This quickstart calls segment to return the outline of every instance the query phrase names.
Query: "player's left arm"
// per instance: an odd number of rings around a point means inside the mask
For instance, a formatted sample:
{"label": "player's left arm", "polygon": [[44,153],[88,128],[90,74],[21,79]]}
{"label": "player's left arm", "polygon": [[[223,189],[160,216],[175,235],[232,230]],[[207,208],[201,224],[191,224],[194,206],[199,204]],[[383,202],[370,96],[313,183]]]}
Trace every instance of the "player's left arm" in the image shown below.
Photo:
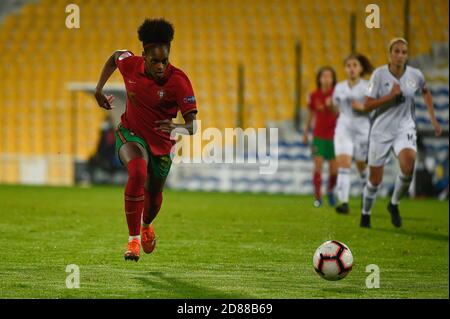
{"label": "player's left arm", "polygon": [[170,134],[174,133],[185,135],[191,135],[195,134],[196,130],[196,116],[197,112],[196,101],[193,89],[191,84],[188,78],[184,75],[178,79],[178,88],[176,92],[177,105],[184,119],[185,123],[183,124],[176,124],[172,122],[173,121],[168,119],[156,122],[160,125],[157,129]]}
{"label": "player's left arm", "polygon": [[435,112],[433,105],[433,100],[432,95],[430,90],[425,86],[422,90],[422,93],[425,104],[427,108],[430,119],[435,131],[435,136],[440,136],[442,133],[442,129],[436,117]]}

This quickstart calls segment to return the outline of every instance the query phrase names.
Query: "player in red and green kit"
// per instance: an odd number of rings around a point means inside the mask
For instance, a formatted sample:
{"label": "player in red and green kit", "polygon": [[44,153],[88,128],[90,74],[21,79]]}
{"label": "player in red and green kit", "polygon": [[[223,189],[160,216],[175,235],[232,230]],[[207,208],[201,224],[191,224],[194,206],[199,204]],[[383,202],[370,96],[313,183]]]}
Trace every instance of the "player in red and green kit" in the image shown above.
{"label": "player in red and green kit", "polygon": [[[174,141],[169,137],[172,130],[193,135],[197,110],[196,102],[191,84],[185,73],[169,63],[170,45],[174,35],[173,25],[163,19],[146,19],[138,30],[139,39],[143,45],[142,56],[136,56],[128,50],[116,50],[105,64],[96,88],[95,97],[99,106],[109,110],[113,101],[113,96],[105,96],[102,92],[103,87],[117,67],[123,77],[127,94],[126,111],[122,114],[121,121],[116,131],[116,148],[121,162],[127,167],[128,177],[124,193],[125,213],[129,231],[128,245],[124,256],[126,260],[139,260],[141,244],[145,253],[151,253],[155,247],[156,241],[152,222],[161,208],[163,188],[172,163],[170,154]],[[178,110],[182,115],[186,124],[173,124],[172,119],[176,117]]]}
{"label": "player in red and green kit", "polygon": [[314,207],[320,207],[322,204],[321,190],[323,161],[328,161],[329,167],[329,174],[327,190],[328,201],[330,206],[335,206],[336,202],[333,194],[337,178],[337,165],[335,157],[333,139],[338,114],[335,110],[332,104],[332,94],[337,81],[334,69],[330,67],[322,67],[317,74],[316,81],[317,89],[309,97],[307,121],[304,126],[304,143],[308,145],[308,134],[314,118],[315,124],[313,131],[313,140],[312,153],[314,160],[314,167],[313,180],[315,201],[314,202]]}

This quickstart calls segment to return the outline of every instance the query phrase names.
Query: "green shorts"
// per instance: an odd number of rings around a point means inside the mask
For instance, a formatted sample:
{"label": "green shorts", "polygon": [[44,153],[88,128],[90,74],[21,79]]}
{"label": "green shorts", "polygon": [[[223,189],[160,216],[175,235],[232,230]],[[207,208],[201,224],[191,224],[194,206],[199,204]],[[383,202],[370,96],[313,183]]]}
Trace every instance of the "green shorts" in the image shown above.
{"label": "green shorts", "polygon": [[335,159],[334,145],[333,140],[328,140],[315,137],[314,137],[313,141],[312,152],[313,156],[317,156],[322,157],[326,160],[331,160]]}
{"label": "green shorts", "polygon": [[[165,179],[168,176],[172,162],[170,155],[154,156],[151,151],[144,139],[136,135],[132,132],[119,124],[118,128],[115,130],[116,144],[116,151],[119,155],[119,151],[122,145],[128,142],[135,142],[141,145],[146,151],[148,155],[149,161],[147,170],[151,174],[157,178]],[[120,155],[119,158],[120,161]]]}

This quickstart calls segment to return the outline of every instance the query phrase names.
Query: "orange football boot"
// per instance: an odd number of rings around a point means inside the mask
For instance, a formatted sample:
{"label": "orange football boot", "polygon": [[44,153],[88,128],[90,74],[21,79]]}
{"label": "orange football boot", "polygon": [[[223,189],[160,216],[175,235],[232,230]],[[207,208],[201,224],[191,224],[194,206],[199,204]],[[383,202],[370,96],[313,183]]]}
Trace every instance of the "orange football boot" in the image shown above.
{"label": "orange football boot", "polygon": [[139,260],[140,256],[140,243],[139,239],[132,239],[132,240],[128,242],[127,250],[124,255],[125,260],[133,260],[137,262]]}
{"label": "orange football boot", "polygon": [[151,224],[147,227],[142,227],[141,225],[141,244],[143,249],[145,253],[149,254],[153,251],[156,245],[156,240],[153,225]]}

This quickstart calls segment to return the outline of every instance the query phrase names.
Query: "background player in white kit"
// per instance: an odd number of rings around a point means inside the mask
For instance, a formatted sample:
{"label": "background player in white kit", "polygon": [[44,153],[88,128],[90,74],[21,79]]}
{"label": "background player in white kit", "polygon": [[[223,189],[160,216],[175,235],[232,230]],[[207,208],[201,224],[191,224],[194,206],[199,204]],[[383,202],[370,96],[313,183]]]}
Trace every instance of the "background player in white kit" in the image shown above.
{"label": "background player in white kit", "polygon": [[374,111],[369,142],[368,164],[370,168],[369,173],[369,179],[364,189],[361,222],[361,227],[370,227],[370,216],[373,204],[375,200],[378,188],[382,181],[384,165],[392,148],[399,161],[400,171],[396,179],[394,191],[388,206],[392,222],[395,227],[400,227],[402,223],[398,207],[399,201],[408,191],[413,176],[416,153],[416,127],[414,113],[414,96],[417,91],[422,93],[436,136],[441,134],[442,130],[435,116],[431,94],[426,85],[424,77],[420,70],[406,65],[408,56],[408,42],[402,38],[394,38],[389,45],[389,64],[377,68],[372,75],[368,88],[367,99],[363,105],[353,105],[356,110]]}
{"label": "background player in white kit", "polygon": [[366,181],[366,164],[368,149],[370,124],[369,113],[355,110],[352,105],[357,104],[354,108],[363,108],[368,85],[368,81],[364,80],[363,76],[373,71],[373,67],[370,62],[365,56],[358,54],[352,54],[344,60],[344,64],[347,80],[338,83],[335,88],[333,95],[333,105],[338,109],[339,113],[334,138],[334,146],[338,167],[337,192],[340,205],[336,207],[336,212],[344,214],[348,214],[350,211],[348,203],[351,184],[350,177],[352,160],[354,157],[361,180],[361,190],[364,186]]}

